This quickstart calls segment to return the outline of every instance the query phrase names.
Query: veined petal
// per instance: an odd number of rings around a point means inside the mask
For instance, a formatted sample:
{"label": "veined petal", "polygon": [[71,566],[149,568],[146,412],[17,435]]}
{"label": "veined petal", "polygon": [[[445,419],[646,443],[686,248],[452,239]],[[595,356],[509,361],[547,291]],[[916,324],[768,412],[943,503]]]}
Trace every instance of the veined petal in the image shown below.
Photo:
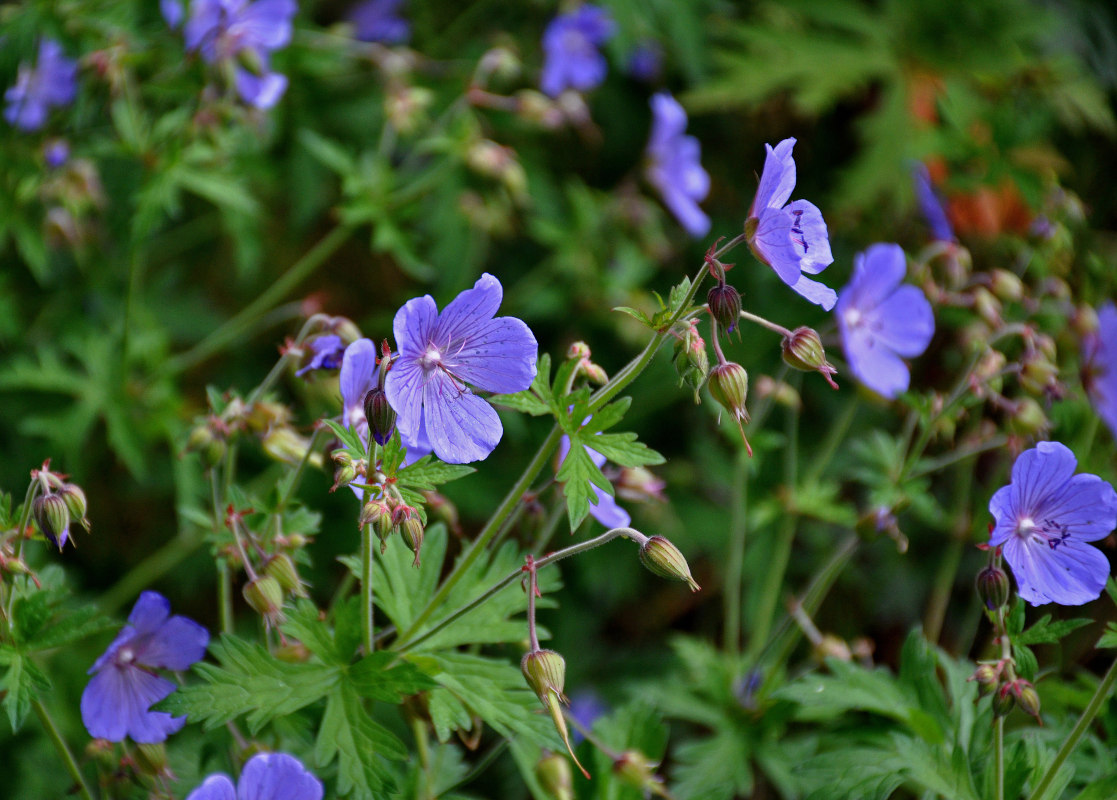
{"label": "veined petal", "polygon": [[501,303],[503,290],[499,280],[488,273],[483,273],[472,288],[462,292],[443,309],[438,319],[434,339],[447,357],[452,357],[463,341],[470,341],[475,329],[482,323],[491,320],[495,315]]}
{"label": "veined petal", "polygon": [[851,371],[864,386],[891,400],[907,389],[910,382],[910,373],[905,363],[890,350],[880,345],[871,334],[862,329],[858,329],[842,337],[843,348]]}
{"label": "veined petal", "polygon": [[871,246],[854,257],[854,271],[849,285],[842,290],[843,304],[847,303],[864,313],[881,304],[893,293],[903,280],[906,274],[906,258],[900,245],[879,243]]}
{"label": "veined petal", "polygon": [[774,269],[781,280],[792,287],[800,278],[799,254],[790,238],[791,216],[786,210],[778,208],[761,209],[756,230],[750,245],[760,260]]}
{"label": "veined petal", "polygon": [[384,389],[390,405],[397,414],[396,425],[403,440],[414,442],[419,436],[423,407],[425,386],[429,379],[428,374],[419,363],[416,357],[401,356],[393,365],[386,378]]}
{"label": "veined petal", "polygon": [[237,800],[321,800],[323,793],[322,783],[304,767],[299,760],[285,753],[258,754],[248,761],[240,777]]}
{"label": "veined petal", "polygon": [[204,657],[209,639],[209,633],[203,626],[185,617],[175,615],[168,620],[138,648],[136,656],[137,662],[146,666],[176,670],[185,670]]}
{"label": "veined petal", "polygon": [[83,723],[92,737],[121,742],[126,735],[139,743],[155,743],[163,741],[172,733],[177,732],[185,723],[186,717],[173,718],[169,713],[149,711],[150,706],[172,693],[176,687],[174,683],[134,666],[117,667],[110,666],[96,674],[85,688],[81,700],[81,711]]}
{"label": "veined petal", "polygon": [[475,462],[486,458],[499,442],[502,435],[502,426],[497,414],[488,403],[457,384],[442,372],[433,373],[424,391],[423,406],[425,427],[435,453],[443,462],[455,464]]}
{"label": "veined petal", "polygon": [[828,231],[820,210],[807,200],[797,200],[785,206],[784,211],[789,214],[791,223],[789,233],[791,241],[799,258],[799,266],[801,270],[810,274],[817,274],[834,262],[828,238]]}
{"label": "veined petal", "polygon": [[[363,338],[354,341],[344,351],[339,376],[339,385],[342,397],[344,410],[343,423],[348,427],[355,427],[364,417],[363,406],[364,398],[369,391],[377,385],[377,347],[370,339]],[[354,412],[360,412],[358,418]]]}
{"label": "veined petal", "polygon": [[1015,489],[1017,501],[1016,508],[1018,514],[1031,515],[1038,514],[1045,508],[1050,496],[1060,491],[1070,480],[1077,466],[1076,458],[1066,446],[1056,442],[1041,442],[1034,448],[1026,451],[1017,458],[1011,471],[1011,484]]}
{"label": "veined petal", "polygon": [[935,327],[933,311],[929,302],[919,288],[908,284],[898,288],[868,315],[868,321],[878,342],[900,355],[909,358],[919,356],[925,351],[933,336]]}
{"label": "veined petal", "polygon": [[1016,520],[1017,514],[1015,492],[1013,486],[1009,485],[1001,488],[994,493],[989,504],[989,509],[995,520],[995,524],[988,543],[992,546],[998,546],[1003,544],[1015,534]]}
{"label": "veined petal", "polygon": [[1096,475],[1088,474],[1079,474],[1073,476],[1058,492],[1050,494],[1041,507],[1034,510],[1037,518],[1054,520],[1060,526],[1064,527],[1070,536],[1081,541],[1095,541],[1103,539],[1117,527],[1117,493],[1111,485]]}
{"label": "veined petal", "polygon": [[393,321],[393,331],[397,347],[401,356],[408,357],[417,357],[422,355],[429,344],[434,342],[435,327],[438,321],[438,309],[430,294],[407,301],[397,312]]}
{"label": "veined petal", "polygon": [[1016,579],[1020,596],[1034,606],[1054,602],[1064,605],[1080,605],[1094,600],[1101,594],[1109,574],[1109,561],[1101,551],[1083,542],[1067,539],[1054,548],[1034,538],[1025,539],[1012,535],[1004,545],[1004,555],[1010,566]]}
{"label": "veined petal", "polygon": [[536,374],[537,341],[525,322],[511,317],[477,321],[465,337],[451,342],[444,357],[447,368],[452,374],[482,390],[498,393],[513,393],[529,388]]}
{"label": "veined petal", "polygon": [[837,300],[837,294],[833,289],[818,281],[809,278],[805,275],[800,275],[797,281],[792,285],[792,289],[806,299],[828,311],[833,308]]}
{"label": "veined petal", "polygon": [[796,183],[796,167],[792,154],[796,139],[789,138],[782,141],[774,148],[766,144],[766,158],[760,181],[750,211],[750,216],[758,216],[766,208],[781,208],[786,204]]}
{"label": "veined petal", "polygon": [[207,777],[196,789],[187,796],[186,800],[237,800],[235,787],[227,775],[219,773]]}

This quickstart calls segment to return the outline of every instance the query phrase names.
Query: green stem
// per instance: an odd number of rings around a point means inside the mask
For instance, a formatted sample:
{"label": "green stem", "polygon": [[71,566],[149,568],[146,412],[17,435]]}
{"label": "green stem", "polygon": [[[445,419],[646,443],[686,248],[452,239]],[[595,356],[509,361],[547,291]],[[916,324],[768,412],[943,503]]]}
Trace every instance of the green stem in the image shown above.
{"label": "green stem", "polygon": [[723,641],[726,651],[735,657],[739,652],[742,602],[742,571],[746,540],[747,476],[747,459],[744,451],[738,450],[733,478],[730,523],[730,540],[724,597],[724,618]]}
{"label": "green stem", "polygon": [[[750,662],[755,660],[767,639],[772,625],[797,529],[797,514],[788,508],[783,515],[768,567],[756,616],[756,627],[752,630],[748,654]],[[798,413],[790,409],[787,416],[787,444],[784,451],[784,483],[788,491],[794,491],[797,483],[798,429]]]}
{"label": "green stem", "polygon": [[940,457],[923,461],[920,469],[910,470],[909,477],[913,479],[937,472],[947,466],[964,461],[986,452],[1003,448],[1008,443],[1009,437],[1004,435],[997,435],[983,443],[952,451]]}
{"label": "green stem", "polygon": [[227,634],[231,634],[234,627],[232,593],[232,578],[227,560],[220,556],[217,560],[218,584],[218,602],[221,631]]}
{"label": "green stem", "polygon": [[995,772],[994,776],[995,784],[995,800],[1005,800],[1004,785],[1004,716],[997,716],[994,722],[994,740]]}
{"label": "green stem", "polygon": [[362,602],[362,638],[366,655],[371,654],[374,650],[374,605],[373,580],[374,538],[371,524],[362,527],[362,576],[361,580]]}
{"label": "green stem", "polygon": [[93,800],[92,794],[70,749],[58,730],[51,717],[40,699],[36,698],[32,701],[32,706],[40,722],[46,731],[56,750],[62,758],[71,777],[78,786],[78,791],[83,800]]}
{"label": "green stem", "polygon": [[788,329],[763,317],[744,310],[739,313],[741,318],[759,325],[785,337],[790,337],[793,333]]}
{"label": "green stem", "polygon": [[347,241],[353,230],[351,226],[342,224],[335,228],[306,253],[245,308],[192,348],[167,360],[158,374],[162,376],[177,374],[205,360],[244,334],[260,316],[264,314],[325,262]]}
{"label": "green stem", "polygon": [[1028,800],[1044,800],[1046,793],[1050,788],[1059,770],[1087,731],[1104,704],[1117,681],[1117,659],[1115,659],[1102,679],[1086,707],[1037,786],[1030,796]]}
{"label": "green stem", "polygon": [[[30,522],[33,503],[41,487],[40,479],[32,479],[26,492],[16,534],[13,555],[16,560],[21,559],[23,542],[25,539],[25,533]],[[15,585],[13,581],[10,587],[4,612],[9,628],[14,624],[13,614],[14,604],[16,597]]]}

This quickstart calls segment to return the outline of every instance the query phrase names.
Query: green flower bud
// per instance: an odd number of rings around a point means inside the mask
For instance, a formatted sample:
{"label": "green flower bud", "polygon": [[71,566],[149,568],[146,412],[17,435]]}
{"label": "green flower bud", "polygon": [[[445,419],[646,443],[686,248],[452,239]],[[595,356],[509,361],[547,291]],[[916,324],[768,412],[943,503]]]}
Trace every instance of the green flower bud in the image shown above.
{"label": "green flower bud", "polygon": [[825,351],[818,333],[810,327],[801,326],[782,339],[782,359],[788,366],[801,371],[819,371],[833,388],[838,389],[837,385],[830,377],[838,371],[826,359]]}
{"label": "green flower bud", "polygon": [[55,493],[41,495],[34,500],[32,507],[33,515],[42,533],[53,541],[58,542],[60,547],[62,543],[60,539],[66,531],[71,520],[67,504],[62,495]]}
{"label": "green flower bud", "polygon": [[996,690],[992,696],[992,708],[995,717],[1004,717],[1011,711],[1015,704],[1015,699],[1010,689],[1011,684],[1005,684]]}
{"label": "green flower bud", "polygon": [[210,424],[204,423],[195,427],[190,434],[186,448],[187,452],[198,452],[206,464],[211,467],[219,464],[226,452],[226,443],[224,437],[218,435]]}
{"label": "green flower bud", "polygon": [[746,424],[749,420],[746,404],[748,389],[748,373],[742,366],[733,362],[719,364],[711,370],[708,383],[711,395],[724,408],[731,413],[738,427],[750,458],[752,451],[743,430],[742,419]]}
{"label": "green flower bud", "polygon": [[649,760],[642,752],[634,749],[626,750],[613,764],[613,772],[621,781],[641,791],[647,796],[652,793],[665,797],[669,797],[664,788],[662,779],[655,774],[655,770],[658,764]]}
{"label": "green flower bud", "polygon": [[579,359],[589,359],[591,356],[591,351],[588,345],[583,341],[579,340],[572,343],[568,349],[566,356],[568,360]]}
{"label": "green flower bud", "polygon": [[976,579],[977,592],[988,610],[993,611],[1004,607],[1008,601],[1010,590],[1009,578],[1004,570],[997,566],[989,565],[979,572]]}
{"label": "green flower bud", "polygon": [[264,570],[265,574],[275,579],[283,590],[299,597],[305,597],[307,594],[299,577],[297,569],[292,559],[287,555],[282,553],[272,557],[267,563]]}
{"label": "green flower bud", "polygon": [[528,684],[541,700],[545,702],[548,694],[553,694],[564,703],[569,702],[563,692],[565,676],[565,662],[562,656],[553,650],[541,649],[527,652],[521,660],[521,670]]}
{"label": "green flower bud", "polygon": [[720,326],[728,332],[734,331],[738,323],[741,310],[741,300],[739,292],[733,286],[722,281],[717,284],[710,289],[707,296],[707,304],[711,315]]}
{"label": "green flower bud", "polygon": [[308,453],[311,445],[311,440],[299,434],[293,429],[287,426],[277,426],[269,429],[262,441],[262,445],[265,452],[274,459],[280,462],[295,466],[301,463],[305,460],[316,467],[322,467],[322,457],[320,453]]}
{"label": "green flower bud", "polygon": [[364,505],[359,520],[359,527],[363,528],[367,525],[372,525],[374,531],[381,543],[381,553],[386,550],[386,543],[395,526],[392,520],[392,515],[386,503],[382,500],[374,499]]}
{"label": "green flower bud", "polygon": [[65,483],[59,489],[57,493],[65,502],[70,518],[77,521],[88,531],[91,526],[86,516],[87,512],[87,501],[83,490],[75,484]]}
{"label": "green flower bud", "polygon": [[574,800],[575,796],[573,790],[572,774],[568,760],[558,753],[545,753],[535,767],[535,775],[541,786],[548,796],[556,800]]}
{"label": "green flower bud", "polygon": [[420,550],[422,546],[424,535],[424,527],[417,513],[413,513],[400,523],[400,529],[403,540],[414,554],[413,566],[420,567]]}
{"label": "green flower bud", "polygon": [[1037,692],[1033,685],[1027,681],[1018,679],[1007,685],[1021,710],[1040,721],[1040,700]]}
{"label": "green flower bud", "polygon": [[395,429],[396,413],[389,403],[385,391],[377,386],[367,393],[364,400],[364,410],[371,434],[375,442],[382,446],[386,445],[391,438]]}
{"label": "green flower bud", "polygon": [[968,681],[975,681],[977,684],[979,697],[983,697],[993,692],[998,686],[1000,674],[999,670],[994,666],[990,664],[980,664]]}
{"label": "green flower bud", "polygon": [[1056,383],[1058,376],[1058,368],[1052,361],[1041,355],[1037,354],[1023,362],[1019,375],[1019,379],[1022,387],[1029,393],[1035,395],[1042,394]]}
{"label": "green flower bud", "polygon": [[682,553],[668,540],[661,536],[651,536],[640,547],[640,558],[645,567],[658,576],[669,579],[685,581],[694,593],[701,588],[692,577],[690,569]]}
{"label": "green flower bud", "polygon": [[343,464],[336,469],[334,478],[334,482],[329,491],[334,492],[337,488],[347,486],[358,477],[358,471],[356,465],[351,461],[348,463]]}
{"label": "green flower bud", "polygon": [[170,775],[165,744],[161,743],[136,743],[133,759],[138,771],[142,774],[156,777]]}
{"label": "green flower bud", "polygon": [[1013,302],[1019,302],[1023,295],[1023,283],[1017,275],[1004,269],[994,269],[990,276],[990,288],[994,295],[1004,301]]}
{"label": "green flower bud", "polygon": [[278,580],[270,575],[263,575],[248,582],[243,589],[243,596],[250,607],[272,624],[282,619],[283,590]]}
{"label": "green flower bud", "polygon": [[1018,402],[1014,411],[1008,421],[1008,426],[1012,432],[1026,436],[1030,436],[1040,433],[1047,427],[1048,421],[1042,408],[1036,400],[1030,397],[1025,397]]}
{"label": "green flower bud", "polygon": [[705,344],[696,327],[692,323],[675,343],[673,361],[676,371],[680,378],[680,385],[685,384],[693,390],[696,405],[700,402],[699,391],[706,381],[709,371],[709,360]]}

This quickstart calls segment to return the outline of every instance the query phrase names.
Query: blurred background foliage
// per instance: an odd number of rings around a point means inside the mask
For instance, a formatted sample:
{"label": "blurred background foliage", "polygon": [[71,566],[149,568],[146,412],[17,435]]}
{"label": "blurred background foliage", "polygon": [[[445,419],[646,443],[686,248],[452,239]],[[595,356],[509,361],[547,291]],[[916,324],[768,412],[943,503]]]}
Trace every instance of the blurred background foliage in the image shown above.
{"label": "blurred background foliage", "polygon": [[[909,180],[912,161],[926,162],[976,270],[1001,268],[1023,277],[1042,302],[1005,310],[1046,328],[1057,343],[1067,392],[1040,396],[1053,433],[1081,454],[1081,469],[1117,479],[1112,438],[1096,424],[1076,377],[1078,345],[1066,309],[1115,296],[1117,13],[1109,2],[1006,0],[805,0],[778,2],[603,0],[619,27],[605,49],[611,70],[604,84],[579,103],[539,112],[540,34],[557,9],[552,3],[410,2],[411,48],[356,42],[344,22],[345,2],[301,3],[292,45],[273,57],[291,87],[270,113],[248,109],[207,85],[208,72],[148,1],[36,0],[0,6],[0,83],[8,87],[45,33],[81,59],[79,100],[34,135],[4,127],[0,157],[0,487],[18,495],[30,469],[48,458],[87,490],[93,531],[60,556],[37,550],[35,562],[59,561],[73,586],[119,615],[151,576],[179,610],[215,628],[207,482],[200,457],[184,447],[212,391],[245,394],[262,379],[305,318],[318,311],[349,317],[374,340],[389,337],[394,310],[412,296],[430,292],[441,305],[488,270],[504,282],[503,313],[523,318],[556,360],[578,339],[611,374],[643,346],[644,329],[612,307],[646,308],[698,265],[709,242],[688,240],[642,178],[653,91],[670,89],[687,108],[713,188],[703,206],[714,220],[712,237],[740,232],[768,143],[797,136],[798,197],[810,198],[825,214],[836,260],[821,278],[836,289],[848,280],[854,253],[875,241],[899,241],[912,256],[929,242]],[[1007,451],[983,455],[979,467],[891,484],[903,469],[895,408],[859,391],[844,369],[828,315],[800,300],[742,251],[730,276],[749,308],[789,327],[809,324],[822,330],[843,389],[835,394],[816,376],[788,376],[771,333],[748,325],[728,350],[752,375],[756,456],[749,462],[712,402],[696,406],[662,353],[636,386],[626,426],[668,459],[658,470],[670,502],[633,506],[636,527],[667,536],[686,552],[703,592],[694,596],[660,582],[608,547],[564,564],[559,607],[541,615],[568,664],[568,690],[591,689],[612,706],[633,695],[655,706],[621,713],[677,716],[673,730],[716,732],[674,751],[680,798],[750,794],[757,763],[766,786],[794,794],[790,771],[813,743],[785,736],[792,721],[777,705],[757,724],[738,690],[740,664],[724,652],[722,588],[733,515],[746,514],[742,645],[751,650],[768,572],[788,517],[799,524],[785,591],[798,593],[866,513],[883,504],[900,509],[906,553],[885,537],[858,547],[814,620],[823,631],[871,642],[878,662],[899,666],[908,633],[937,602],[945,672],[965,672],[948,659],[974,657],[982,618],[970,577],[981,563],[988,496],[1007,476]],[[300,486],[306,532],[317,534],[304,575],[323,604],[344,570],[334,559],[356,548],[355,506],[318,470]],[[529,418],[504,415],[505,441],[480,471],[446,488],[468,536],[496,504],[545,432]],[[976,312],[941,304],[933,349],[914,365],[914,417],[925,421],[965,367]],[[273,392],[301,431],[340,409],[336,380],[285,374]],[[983,413],[1000,425],[1009,414],[994,408],[934,432],[929,457],[947,453],[977,431]],[[242,473],[263,488],[280,473],[263,450],[245,446]],[[658,77],[639,80],[625,69],[635,49],[648,44],[662,55]],[[41,796],[11,741],[0,749],[0,773],[20,772],[23,797]],[[91,647],[54,670],[76,698]],[[789,383],[799,407],[771,403],[762,376]],[[829,430],[847,413],[851,442],[823,458]],[[1061,657],[1090,667],[1090,635],[1069,639]],[[48,167],[44,148],[61,137],[72,151],[65,166]],[[527,514],[515,534],[528,544],[541,520]],[[500,766],[493,796],[519,796]],[[747,513],[731,487],[747,474]],[[647,721],[650,756],[666,747]],[[1074,697],[1043,697],[1054,714]],[[933,596],[947,568],[946,597]]]}

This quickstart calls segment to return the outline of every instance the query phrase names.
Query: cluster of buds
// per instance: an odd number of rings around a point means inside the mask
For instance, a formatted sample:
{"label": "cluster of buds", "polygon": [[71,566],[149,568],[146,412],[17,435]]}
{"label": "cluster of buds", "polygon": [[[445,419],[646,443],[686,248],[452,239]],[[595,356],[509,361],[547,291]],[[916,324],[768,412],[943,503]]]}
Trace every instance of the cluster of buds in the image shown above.
{"label": "cluster of buds", "polygon": [[676,340],[674,347],[673,363],[680,380],[680,385],[687,385],[694,393],[695,404],[700,403],[699,391],[706,381],[710,370],[706,345],[693,321],[688,321],[686,328]]}
{"label": "cluster of buds", "polygon": [[608,375],[602,367],[591,360],[591,352],[589,347],[584,341],[576,341],[569,348],[567,352],[567,359],[575,361],[575,377],[579,374],[583,375],[592,383],[602,385],[608,382]]}
{"label": "cluster of buds", "polygon": [[381,554],[387,549],[387,541],[393,533],[399,533],[407,546],[414,554],[413,566],[420,567],[420,552],[424,539],[425,527],[421,510],[389,496],[388,498],[374,497],[368,500],[363,506],[358,521],[359,529],[369,525],[380,541]]}
{"label": "cluster of buds", "polygon": [[363,458],[354,459],[347,449],[339,448],[331,452],[331,457],[335,464],[334,482],[329,491],[333,492],[340,487],[345,487],[354,481],[368,474],[368,461]]}
{"label": "cluster of buds", "polygon": [[528,685],[534,691],[548,711],[557,730],[572,759],[584,776],[589,779],[590,775],[580,763],[574,753],[562,706],[570,703],[564,693],[565,671],[565,661],[557,652],[547,649],[533,649],[525,654],[521,662],[521,670]]}
{"label": "cluster of buds", "polygon": [[[287,596],[306,597],[307,593],[296,566],[297,555],[308,542],[307,536],[297,533],[276,535],[266,542],[261,541],[245,522],[245,518],[254,512],[250,509],[235,512],[231,504],[226,511],[225,525],[233,535],[233,543],[221,552],[232,569],[245,569],[248,579],[241,591],[246,603],[272,627],[283,620],[283,607]],[[256,564],[249,556],[249,551],[256,554]],[[252,546],[245,549],[245,539]]]}
{"label": "cluster of buds", "polygon": [[991,695],[994,715],[998,717],[1004,717],[1016,706],[1034,718],[1042,725],[1040,715],[1040,699],[1034,685],[1028,681],[1014,676],[1014,671],[1009,660],[1003,659],[994,663],[980,663],[971,677],[966,680],[975,682],[978,687],[978,699]]}
{"label": "cluster of buds", "polygon": [[665,537],[656,535],[649,537],[633,530],[625,535],[640,546],[639,556],[642,564],[655,575],[668,579],[684,581],[693,592],[699,591],[700,587],[694,579],[685,558],[679,549]]}
{"label": "cluster of buds", "polygon": [[32,502],[32,515],[40,531],[52,544],[61,549],[69,539],[69,527],[72,522],[77,522],[88,532],[90,528],[90,523],[87,517],[87,501],[83,490],[75,484],[66,481],[66,476],[49,470],[49,458],[40,469],[30,471],[32,480],[38,483],[37,495]]}

